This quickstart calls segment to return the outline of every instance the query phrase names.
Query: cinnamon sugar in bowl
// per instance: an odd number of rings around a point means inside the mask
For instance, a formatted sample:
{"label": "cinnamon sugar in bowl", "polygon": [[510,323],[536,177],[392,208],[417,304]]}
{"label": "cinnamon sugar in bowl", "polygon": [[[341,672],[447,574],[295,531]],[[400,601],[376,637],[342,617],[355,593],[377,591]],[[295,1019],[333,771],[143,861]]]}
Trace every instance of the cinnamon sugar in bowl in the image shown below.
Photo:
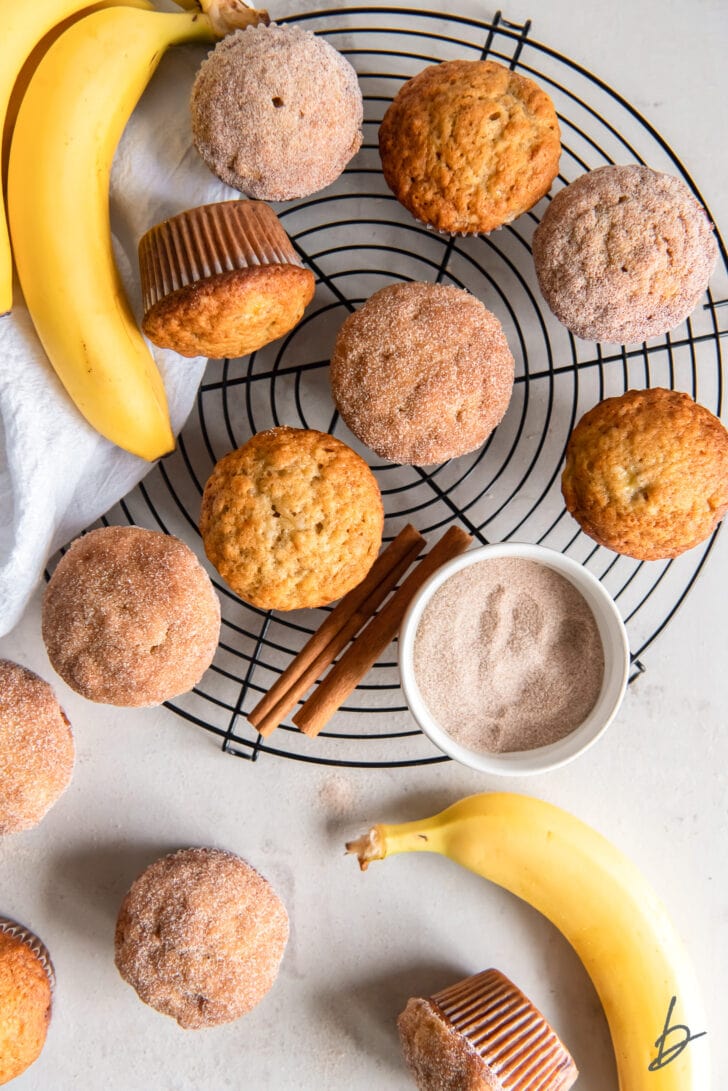
{"label": "cinnamon sugar in bowl", "polygon": [[558,552],[538,546],[512,543],[475,548],[439,568],[413,600],[403,621],[399,641],[399,661],[402,686],[409,708],[421,728],[437,747],[460,762],[484,772],[508,776],[538,773],[566,764],[593,744],[611,723],[623,698],[629,674],[629,649],[625,628],[614,601],[597,579],[580,564]]}

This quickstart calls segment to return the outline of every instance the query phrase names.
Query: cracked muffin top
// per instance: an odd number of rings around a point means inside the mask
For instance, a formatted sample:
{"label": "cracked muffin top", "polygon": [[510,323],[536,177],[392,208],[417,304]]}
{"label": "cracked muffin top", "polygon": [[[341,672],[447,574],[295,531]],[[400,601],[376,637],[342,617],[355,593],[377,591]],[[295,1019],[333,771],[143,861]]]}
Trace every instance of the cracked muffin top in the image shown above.
{"label": "cracked muffin top", "polygon": [[122,706],[155,706],[194,687],[215,655],[220,632],[220,606],[210,579],[191,549],[174,536],[133,526],[113,526],[96,529],[77,539],[61,559],[46,588],[42,614],[42,633],[52,666],[70,687],[90,700]]}
{"label": "cracked muffin top", "polygon": [[386,112],[379,130],[379,148],[384,176],[395,196],[416,218],[442,232],[457,234],[487,233],[523,214],[547,193],[558,170],[560,154],[560,133],[555,109],[549,96],[533,81],[493,61],[451,60],[427,67],[403,85]]}
{"label": "cracked muffin top", "polygon": [[254,435],[246,444],[219,460],[204,489],[199,524],[207,556],[231,588],[247,602],[262,609],[288,610],[325,605],[341,597],[365,577],[378,553],[382,538],[383,510],[380,491],[372,471],[360,456],[333,436],[318,431],[281,426]]}
{"label": "cracked muffin top", "polygon": [[706,288],[717,259],[717,246],[712,227],[704,210],[681,179],[640,165],[606,166],[584,174],[556,194],[533,237],[533,256],[541,293],[555,316],[577,337],[620,344],[639,342],[673,329],[691,313]]}
{"label": "cracked muffin top", "polygon": [[728,433],[720,420],[686,394],[670,389],[627,390],[623,395],[601,401],[580,419],[568,442],[561,487],[568,510],[592,539],[615,551],[644,561],[675,557],[706,539],[728,509]]}

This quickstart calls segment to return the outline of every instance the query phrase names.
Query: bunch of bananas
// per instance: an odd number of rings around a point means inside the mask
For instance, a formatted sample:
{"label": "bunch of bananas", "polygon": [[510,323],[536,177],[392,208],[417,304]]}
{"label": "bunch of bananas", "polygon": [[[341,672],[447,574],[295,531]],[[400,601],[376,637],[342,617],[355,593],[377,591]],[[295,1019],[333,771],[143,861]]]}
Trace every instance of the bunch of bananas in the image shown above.
{"label": "bunch of bananas", "polygon": [[10,147],[7,175],[7,221],[4,206],[0,212],[0,316],[12,306],[12,265],[8,221],[16,268],[25,299],[41,343],[67,392],[92,426],[112,442],[150,461],[173,449],[174,443],[162,378],[136,323],[118,274],[112,251],[108,197],[111,163],[123,128],[168,46],[183,42],[212,42],[234,29],[267,20],[267,15],[236,0],[179,0],[185,12],[167,13],[155,10],[149,0],[0,0],[0,123]]}
{"label": "bunch of bananas", "polygon": [[616,1057],[620,1091],[706,1091],[710,1086],[704,1016],[698,986],[690,961],[662,903],[636,867],[595,830],[559,808],[529,796],[507,793],[486,793],[465,798],[434,817],[399,825],[378,825],[346,848],[357,855],[363,870],[372,861],[403,852],[422,851],[440,853],[524,899],[550,919],[572,945],[592,979],[607,1017]]}

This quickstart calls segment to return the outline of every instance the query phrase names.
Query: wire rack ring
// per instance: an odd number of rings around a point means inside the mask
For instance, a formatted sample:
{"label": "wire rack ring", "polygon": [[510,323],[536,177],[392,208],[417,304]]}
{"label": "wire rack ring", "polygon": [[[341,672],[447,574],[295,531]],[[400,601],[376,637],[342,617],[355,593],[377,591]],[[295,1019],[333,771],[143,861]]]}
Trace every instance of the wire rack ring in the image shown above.
{"label": "wire rack ring", "polygon": [[[372,464],[384,496],[386,542],[409,520],[426,536],[436,536],[456,520],[480,542],[514,540],[542,544],[568,553],[596,574],[617,602],[628,629],[635,674],[644,668],[640,658],[674,615],[706,561],[715,537],[675,561],[641,563],[594,546],[565,512],[558,482],[566,441],[579,416],[598,401],[633,387],[664,386],[686,391],[719,416],[722,410],[721,305],[709,290],[691,317],[673,332],[642,345],[617,347],[577,341],[549,314],[538,292],[530,251],[532,233],[547,206],[548,196],[527,214],[491,235],[455,238],[430,231],[409,216],[383,183],[377,149],[377,130],[385,109],[403,82],[428,64],[455,58],[493,58],[535,79],[552,96],[561,122],[563,155],[552,193],[585,171],[609,163],[639,162],[681,176],[701,199],[686,169],[656,131],[619,94],[581,66],[531,37],[531,23],[515,24],[497,14],[491,22],[423,10],[365,6],[297,14],[281,21],[301,24],[327,38],[357,69],[366,107],[363,148],[338,181],[321,194],[276,209],[298,252],[317,276],[316,296],[301,324],[284,339],[244,359],[210,362],[178,447],[103,522],[136,523],[179,535],[203,555],[197,524],[202,489],[217,459],[262,429],[283,423],[334,432],[356,449]],[[335,335],[344,318],[383,285],[402,280],[439,281],[470,290],[500,318],[517,362],[512,403],[504,421],[480,450],[431,470],[380,463],[342,426],[331,401],[326,373]],[[389,651],[317,740],[302,737],[288,722],[264,743],[244,717],[324,618],[323,611],[266,614],[241,602],[210,569],[223,605],[222,639],[214,663],[194,691],[167,704],[178,715],[219,737],[225,751],[255,760],[265,753],[324,765],[392,767],[446,761],[416,728],[401,697],[394,651]],[[722,277],[728,266],[721,241]]]}

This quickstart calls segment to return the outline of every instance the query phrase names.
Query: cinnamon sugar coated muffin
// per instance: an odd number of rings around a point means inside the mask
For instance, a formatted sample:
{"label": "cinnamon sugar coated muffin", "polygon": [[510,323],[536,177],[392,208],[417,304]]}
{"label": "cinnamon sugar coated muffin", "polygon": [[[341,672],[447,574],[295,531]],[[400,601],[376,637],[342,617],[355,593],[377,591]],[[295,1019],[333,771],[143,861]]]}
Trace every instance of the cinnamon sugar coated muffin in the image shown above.
{"label": "cinnamon sugar coated muffin", "polygon": [[273,209],[261,202],[237,200],[202,206],[182,213],[150,229],[140,240],[139,253],[144,312],[143,331],[157,346],[171,348],[185,356],[205,355],[214,358],[243,356],[285,335],[299,322],[316,289],[313,272],[304,267]]}
{"label": "cinnamon sugar coated muffin", "polygon": [[124,706],[155,706],[194,687],[215,656],[220,631],[220,605],[210,580],[191,549],[175,537],[134,526],[112,526],[94,530],[75,541],[59,563],[46,587],[42,615],[42,634],[53,667],[69,686],[90,700]]}
{"label": "cinnamon sugar coated muffin", "polygon": [[39,939],[26,929],[5,918],[0,918],[0,1085],[4,1085],[19,1076],[38,1059],[45,1043],[51,1012],[54,975],[48,952]]}
{"label": "cinnamon sugar coated muffin", "polygon": [[11,661],[0,659],[0,835],[31,829],[36,826],[65,791],[71,781],[75,752],[71,727],[49,684],[33,672]]}
{"label": "cinnamon sugar coated muffin", "polygon": [[633,391],[602,401],[583,416],[569,438],[561,486],[567,509],[591,538],[610,549],[644,561],[678,556],[707,538],[728,509],[728,431],[713,414],[684,393],[660,388]]}
{"label": "cinnamon sugar coated muffin", "polygon": [[121,975],[136,991],[142,1001],[164,1014],[173,1017],[185,1030],[209,1027],[237,1020],[257,1005],[274,985],[288,938],[289,927],[286,909],[268,882],[240,857],[228,852],[207,848],[189,848],[160,858],[145,870],[132,885],[121,906],[116,926],[115,961]]}
{"label": "cinnamon sugar coated muffin", "polygon": [[379,132],[379,149],[385,180],[399,201],[418,219],[440,231],[458,234],[489,232],[523,214],[547,193],[557,172],[561,149],[558,119],[551,99],[534,81],[494,61],[452,60],[429,66],[405,83],[385,113]]}
{"label": "cinnamon sugar coated muffin", "polygon": [[231,588],[246,601],[259,608],[285,610],[324,605],[341,597],[365,577],[380,550],[383,525],[383,507],[376,479],[362,458],[338,439],[326,433],[283,426],[259,433],[218,461],[204,489],[199,524],[207,556]]}
{"label": "cinnamon sugar coated muffin", "polygon": [[557,318],[576,336],[591,340],[622,343],[639,342],[673,329],[691,313],[706,288],[717,259],[717,245],[711,224],[704,210],[681,179],[639,165],[606,166],[584,174],[555,195],[533,237],[533,255],[539,284],[546,302]]}
{"label": "cinnamon sugar coated muffin", "polygon": [[510,980],[498,971],[491,969],[461,981],[427,999],[411,998],[398,1020],[398,1028],[406,1062],[420,1091],[567,1091],[577,1079],[578,1072],[571,1056],[542,1015]]}
{"label": "cinnamon sugar coated muffin", "polygon": [[196,78],[191,95],[192,132],[196,148],[211,171],[230,186],[258,199],[278,201],[307,196],[333,183],[360,147],[363,113],[362,96],[354,68],[325,39],[297,26],[260,25],[235,32],[221,40],[203,63]]}
{"label": "cinnamon sugar coated muffin", "polygon": [[332,396],[342,417],[353,433],[380,457],[399,463],[423,465],[439,463],[474,450],[481,446],[505,414],[511,397],[515,363],[499,321],[475,296],[455,287],[426,283],[399,283],[382,288],[345,321],[337,336],[330,369]]}

